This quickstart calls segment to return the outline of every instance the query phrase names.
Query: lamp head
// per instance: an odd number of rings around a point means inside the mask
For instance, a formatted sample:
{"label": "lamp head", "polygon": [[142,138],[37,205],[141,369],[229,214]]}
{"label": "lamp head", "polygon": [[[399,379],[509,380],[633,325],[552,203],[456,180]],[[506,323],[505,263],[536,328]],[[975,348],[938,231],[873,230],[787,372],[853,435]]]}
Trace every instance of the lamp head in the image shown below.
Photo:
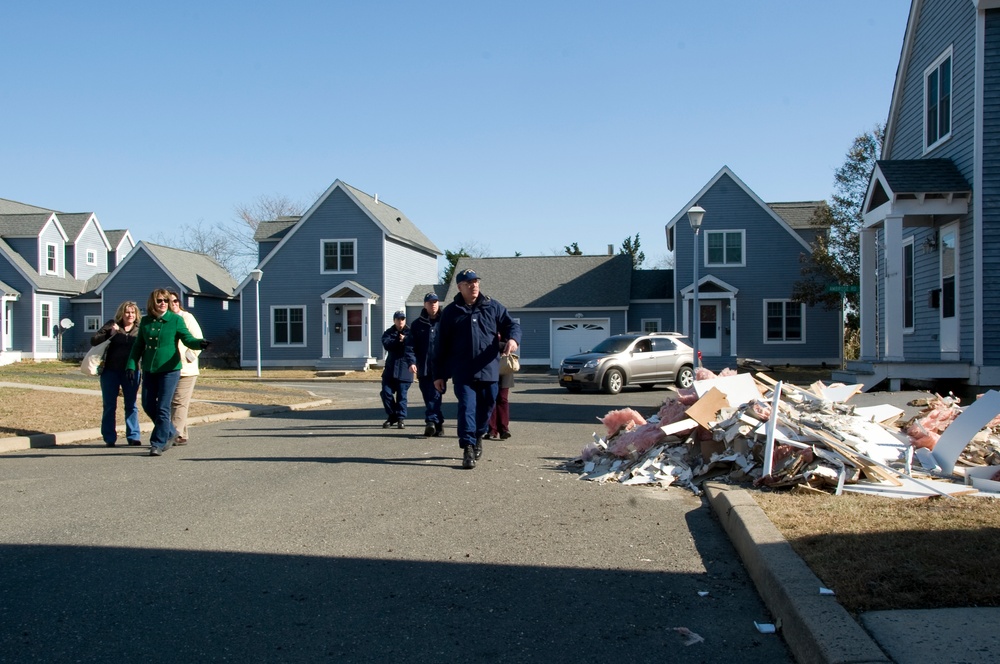
{"label": "lamp head", "polygon": [[251,279],[256,282],[261,281],[263,274],[262,270],[255,269],[250,272]]}
{"label": "lamp head", "polygon": [[692,229],[697,233],[701,226],[705,210],[701,207],[696,205],[688,210],[687,215]]}

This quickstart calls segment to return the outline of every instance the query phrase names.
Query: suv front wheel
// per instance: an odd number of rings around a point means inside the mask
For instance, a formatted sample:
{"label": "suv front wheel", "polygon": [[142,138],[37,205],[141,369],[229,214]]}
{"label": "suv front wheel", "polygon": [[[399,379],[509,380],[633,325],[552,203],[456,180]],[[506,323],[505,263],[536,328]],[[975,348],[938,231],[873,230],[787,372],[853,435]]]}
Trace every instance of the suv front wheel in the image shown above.
{"label": "suv front wheel", "polygon": [[675,383],[678,388],[684,389],[689,388],[693,385],[694,379],[694,375],[693,368],[688,365],[683,365],[676,376]]}
{"label": "suv front wheel", "polygon": [[607,371],[604,380],[604,391],[608,394],[615,395],[620,393],[624,385],[624,377],[622,373],[619,369],[612,368]]}

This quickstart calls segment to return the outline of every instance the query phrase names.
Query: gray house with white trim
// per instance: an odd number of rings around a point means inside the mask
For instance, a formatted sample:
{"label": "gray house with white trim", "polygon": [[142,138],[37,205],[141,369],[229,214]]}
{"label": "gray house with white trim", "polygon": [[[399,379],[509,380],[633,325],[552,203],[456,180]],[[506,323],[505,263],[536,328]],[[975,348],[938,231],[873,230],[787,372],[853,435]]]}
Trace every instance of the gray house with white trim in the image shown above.
{"label": "gray house with white trim", "polygon": [[256,270],[239,285],[242,367],[256,366],[258,338],[262,366],[298,366],[330,369],[361,370],[382,360],[381,334],[392,322],[392,312],[402,309],[415,285],[437,281],[437,259],[442,253],[400,210],[337,179],[303,215],[261,223],[255,235],[261,258]]}
{"label": "gray house with white trim", "polygon": [[[825,202],[766,203],[725,165],[704,187],[678,211],[666,225],[667,245],[675,254],[674,314],[679,330],[691,337],[694,324],[699,326],[699,344],[703,365],[714,370],[737,366],[742,359],[753,359],[768,365],[788,364],[810,366],[825,364],[839,366],[841,354],[841,310],[831,311],[821,306],[811,306],[792,300],[792,285],[801,278],[800,257],[812,252],[812,241],[829,229],[816,223],[815,213]],[[705,210],[699,237],[698,256],[694,257],[694,235],[686,212],[696,204]],[[698,313],[694,316],[694,259],[698,260]]]}
{"label": "gray house with white trim", "polygon": [[895,390],[903,380],[949,379],[976,385],[1000,385],[1000,232],[1000,149],[994,137],[1000,129],[1000,3],[996,0],[912,0],[890,104],[882,154],[871,177],[863,209],[863,227],[860,232],[861,262],[861,361],[849,363],[844,379],[856,379],[870,386],[887,379]]}

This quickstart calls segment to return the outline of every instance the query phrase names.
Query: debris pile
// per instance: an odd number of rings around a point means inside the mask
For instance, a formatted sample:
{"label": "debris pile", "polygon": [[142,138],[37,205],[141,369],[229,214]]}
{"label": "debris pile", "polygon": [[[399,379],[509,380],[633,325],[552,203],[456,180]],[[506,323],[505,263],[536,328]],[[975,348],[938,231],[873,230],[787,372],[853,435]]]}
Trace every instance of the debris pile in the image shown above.
{"label": "debris pile", "polygon": [[858,408],[847,402],[862,386],[828,385],[818,382],[806,388],[775,381],[765,374],[738,374],[728,369],[718,375],[700,368],[694,386],[669,399],[648,420],[631,408],[611,411],[599,421],[605,426],[569,465],[586,480],[634,485],[680,486],[701,494],[700,484],[710,479],[805,491],[872,493],[895,497],[957,496],[969,493],[1000,491],[1000,393],[990,391],[965,409],[956,397],[938,395],[909,404],[924,409],[908,422],[898,422],[904,411],[891,405]]}

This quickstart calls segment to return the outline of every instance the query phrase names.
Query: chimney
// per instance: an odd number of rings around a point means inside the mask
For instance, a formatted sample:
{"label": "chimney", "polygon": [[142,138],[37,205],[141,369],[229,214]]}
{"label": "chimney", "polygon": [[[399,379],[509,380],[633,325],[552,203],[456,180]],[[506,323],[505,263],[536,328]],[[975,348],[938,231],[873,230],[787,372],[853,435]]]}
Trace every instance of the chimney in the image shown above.
{"label": "chimney", "polygon": [[607,255],[610,256],[614,255],[614,246],[613,244],[609,244],[608,246],[607,244]]}

